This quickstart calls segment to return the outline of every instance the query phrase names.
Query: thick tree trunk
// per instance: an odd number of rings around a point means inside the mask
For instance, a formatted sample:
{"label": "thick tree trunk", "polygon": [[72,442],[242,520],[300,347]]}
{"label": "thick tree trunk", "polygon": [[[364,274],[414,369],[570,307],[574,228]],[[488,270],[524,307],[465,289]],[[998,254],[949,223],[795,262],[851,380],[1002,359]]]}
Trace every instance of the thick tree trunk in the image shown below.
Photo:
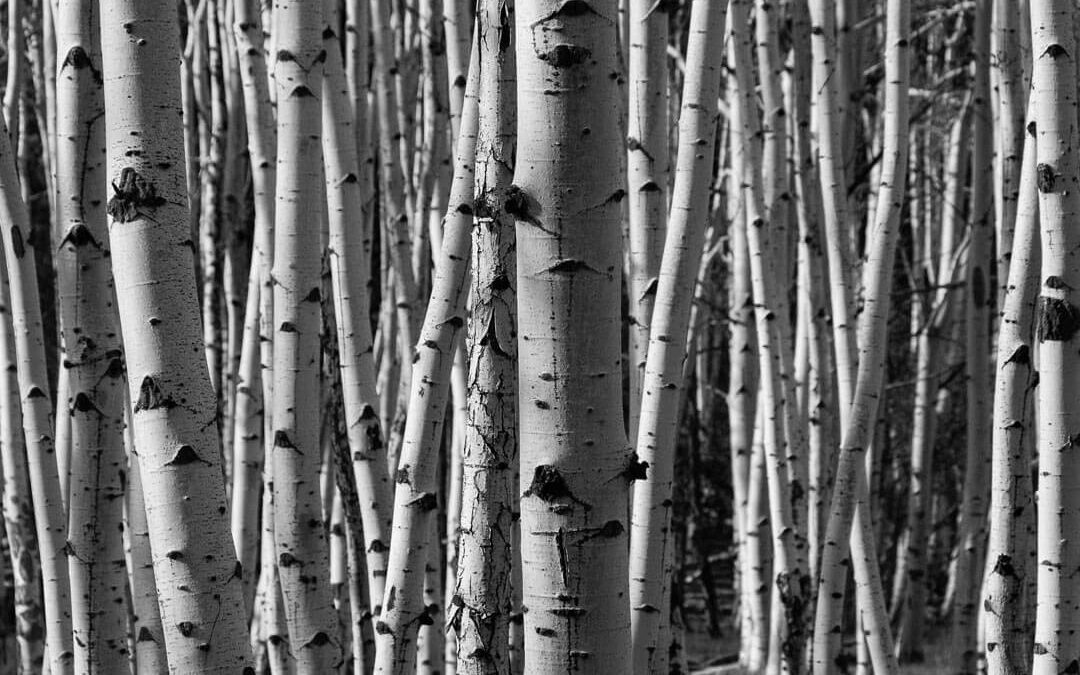
{"label": "thick tree trunk", "polygon": [[620,311],[621,262],[620,201],[626,196],[620,171],[619,85],[611,75],[617,71],[615,0],[561,2],[545,0],[520,5],[517,14],[519,145],[515,183],[505,207],[517,220],[518,275],[519,321],[519,374],[521,405],[521,516],[526,665],[530,673],[597,672],[630,672],[627,542],[628,482],[644,468],[628,453],[621,406]]}
{"label": "thick tree trunk", "polygon": [[101,5],[105,100],[126,103],[108,107],[107,141],[112,195],[109,202],[111,258],[125,262],[114,267],[133,411],[133,424],[144,490],[155,497],[147,501],[147,513],[168,658],[173,671],[234,672],[250,665],[239,566],[232,543],[221,465],[221,446],[214,427],[215,398],[203,360],[183,172],[184,160],[177,56],[179,52],[174,6],[164,1],[105,0]]}
{"label": "thick tree trunk", "polygon": [[1075,5],[1069,1],[1033,0],[1031,4],[1034,66],[1033,85],[1038,163],[1036,173],[1042,231],[1042,287],[1036,312],[1040,353],[1038,399],[1039,478],[1038,483],[1038,589],[1033,671],[1037,675],[1063,672],[1080,666],[1080,577],[1070,572],[1080,566],[1080,541],[1074,536],[1080,529],[1080,493],[1075,476],[1080,475],[1080,456],[1073,449],[1080,426],[1080,355],[1077,350],[1080,311],[1075,289],[1080,289],[1080,262],[1074,253],[1080,242],[1076,221],[1080,214],[1080,193],[1074,188],[1080,168],[1077,126],[1077,43],[1075,33]]}

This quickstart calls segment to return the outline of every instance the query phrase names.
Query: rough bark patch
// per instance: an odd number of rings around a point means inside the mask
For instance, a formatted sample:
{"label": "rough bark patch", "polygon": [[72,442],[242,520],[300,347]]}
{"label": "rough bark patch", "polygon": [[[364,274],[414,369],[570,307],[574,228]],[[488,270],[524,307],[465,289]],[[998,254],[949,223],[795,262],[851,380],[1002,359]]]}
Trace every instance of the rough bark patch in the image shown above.
{"label": "rough bark patch", "polygon": [[1069,341],[1080,328],[1080,311],[1066,300],[1040,296],[1038,312],[1038,335],[1040,342],[1051,341]]}
{"label": "rough bark patch", "polygon": [[167,201],[157,195],[154,183],[137,172],[134,168],[126,167],[120,173],[119,183],[113,181],[112,185],[115,195],[108,201],[107,210],[109,216],[119,223],[130,222],[141,217],[140,208],[153,208],[161,207]]}
{"label": "rough bark patch", "polygon": [[163,394],[155,379],[148,375],[144,377],[140,387],[139,395],[133,409],[135,413],[161,408],[168,409],[175,407],[176,404],[171,397]]}
{"label": "rough bark patch", "polygon": [[1036,168],[1037,172],[1037,182],[1038,190],[1043,193],[1048,193],[1053,191],[1055,183],[1055,174],[1054,170],[1050,165],[1043,163],[1039,163]]}

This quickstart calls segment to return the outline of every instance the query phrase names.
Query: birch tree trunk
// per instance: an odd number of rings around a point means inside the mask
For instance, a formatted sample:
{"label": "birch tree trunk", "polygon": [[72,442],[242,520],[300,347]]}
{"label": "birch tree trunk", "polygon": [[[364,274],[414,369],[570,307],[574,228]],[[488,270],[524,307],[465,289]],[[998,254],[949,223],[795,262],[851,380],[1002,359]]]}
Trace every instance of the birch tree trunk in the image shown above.
{"label": "birch tree trunk", "polygon": [[844,425],[823,554],[814,631],[813,669],[816,674],[822,675],[834,668],[842,634],[842,599],[849,567],[854,566],[859,609],[875,670],[886,674],[897,671],[869,519],[867,478],[863,461],[873,435],[884,372],[887,320],[891,294],[893,264],[906,176],[907,150],[910,8],[905,0],[888,0],[886,16],[886,45],[885,66],[886,100],[882,169],[873,232],[864,273],[866,290],[864,311],[860,324],[860,354],[850,410]]}
{"label": "birch tree trunk", "polygon": [[513,608],[512,577],[518,459],[516,334],[516,258],[513,216],[505,208],[513,177],[516,149],[516,77],[513,3],[502,0],[484,0],[479,4],[476,24],[479,68],[478,99],[486,103],[480,107],[476,142],[474,223],[472,248],[471,315],[468,338],[469,362],[465,440],[461,462],[461,493],[456,587],[447,616],[458,637],[457,672],[463,675],[510,675],[510,621]]}
{"label": "birch tree trunk", "polygon": [[646,476],[633,490],[629,579],[634,673],[668,672],[671,584],[675,561],[671,524],[675,456],[680,407],[684,395],[683,364],[687,357],[687,338],[692,300],[703,251],[708,214],[708,192],[713,173],[714,143],[727,3],[699,0],[692,5],[679,131],[679,145],[671,212],[655,296],[642,389],[636,448],[639,462],[647,466]]}
{"label": "birch tree trunk", "polygon": [[328,547],[320,488],[321,445],[320,384],[321,239],[320,235],[325,204],[321,175],[322,116],[318,92],[322,91],[322,75],[327,53],[322,48],[321,32],[323,27],[321,5],[284,0],[275,6],[278,155],[275,219],[274,296],[275,329],[273,422],[274,506],[275,549],[291,649],[299,673],[326,673],[340,665],[342,654],[330,595]]}
{"label": "birch tree trunk", "polygon": [[656,281],[663,252],[667,215],[670,171],[669,146],[667,42],[669,16],[665,5],[646,0],[634,0],[628,3],[629,47],[628,71],[629,89],[629,114],[627,118],[628,237],[629,275],[626,289],[629,296],[630,356],[630,410],[629,437],[636,440],[642,385],[649,339],[649,329],[656,290]]}
{"label": "birch tree trunk", "polygon": [[178,62],[179,47],[173,5],[162,1],[104,0],[101,5],[105,100],[126,104],[107,106],[107,142],[112,195],[108,204],[112,259],[125,262],[113,269],[129,377],[135,441],[140,450],[142,483],[148,495],[147,514],[167,652],[172,671],[234,672],[250,665],[240,577],[242,573],[231,541],[218,435],[210,422],[215,416],[215,397],[203,359],[188,215],[184,193],[184,161]]}
{"label": "birch tree trunk", "polygon": [[19,650],[19,667],[22,672],[36,672],[42,668],[46,639],[47,621],[43,606],[42,581],[42,567],[35,526],[35,505],[32,495],[19,398],[19,387],[16,372],[16,359],[6,266],[0,256],[0,370],[3,374],[0,383],[0,442],[3,479],[3,514],[13,576],[16,624],[16,644]]}
{"label": "birch tree trunk", "polygon": [[254,574],[259,542],[262,471],[265,464],[265,447],[272,400],[267,394],[272,387],[273,291],[271,283],[276,177],[276,129],[271,106],[264,49],[263,30],[256,0],[236,0],[234,29],[238,53],[251,172],[254,215],[253,245],[243,339],[236,386],[232,507],[232,531],[240,562],[250,573],[244,578],[245,606],[250,615],[253,610],[257,578]]}
{"label": "birch tree trunk", "polygon": [[594,672],[630,672],[627,537],[628,482],[644,468],[627,451],[621,402],[620,315],[620,201],[626,196],[620,171],[619,84],[611,75],[617,72],[616,1],[610,0],[541,1],[518,7],[517,37],[519,146],[515,183],[504,207],[517,219],[518,305],[529,310],[519,315],[519,352],[523,601],[525,607],[525,662],[531,673]]}
{"label": "birch tree trunk", "polygon": [[43,327],[40,308],[35,259],[30,233],[31,227],[28,210],[21,196],[14,155],[6,127],[0,119],[0,221],[10,225],[2,231],[4,256],[10,288],[10,307],[14,332],[14,347],[35,521],[42,568],[47,645],[50,673],[69,673],[73,667],[69,579],[66,557],[66,526],[61,499],[53,441],[52,406],[49,394]]}
{"label": "birch tree trunk", "polygon": [[377,412],[379,401],[375,388],[376,377],[367,290],[372,243],[361,223],[371,216],[362,200],[359,164],[355,146],[352,142],[354,124],[364,124],[366,120],[353,121],[339,41],[335,32],[337,14],[324,4],[327,21],[323,33],[328,54],[323,85],[323,153],[329,221],[329,263],[332,282],[345,424],[362,519],[369,605],[377,619],[384,592],[392,499],[382,429]]}
{"label": "birch tree trunk", "polygon": [[[761,166],[761,148],[754,143],[762,129],[755,101],[750,36],[738,32],[749,20],[746,0],[733,0],[731,4],[730,31],[731,62],[737,76],[738,141],[742,146],[743,184],[754,313],[758,345],[762,439],[767,456],[768,505],[772,528],[774,555],[773,581],[774,585],[772,635],[773,659],[783,659],[784,667],[798,673],[803,666],[803,648],[807,637],[809,584],[803,534],[796,519],[798,501],[793,483],[792,462],[801,451],[794,439],[803,431],[798,428],[794,381],[782,373],[792,373],[791,347],[787,316],[781,309],[786,303],[778,299],[782,294],[776,236],[785,230],[774,231],[766,208]],[[771,665],[779,669],[779,661]]]}
{"label": "birch tree trunk", "polygon": [[1033,598],[1028,597],[1028,581],[1034,574],[1031,557],[1035,519],[1031,477],[1031,462],[1035,433],[1029,431],[1035,422],[1034,397],[1033,320],[1039,281],[1038,193],[1036,189],[1036,136],[1032,134],[1024,145],[1024,156],[1015,211],[1010,265],[998,338],[997,369],[994,405],[993,447],[988,555],[991,566],[984,585],[985,629],[984,642],[988,672],[992,675],[1020,675],[1028,671],[1031,657]]}
{"label": "birch tree trunk", "polygon": [[152,560],[149,529],[146,518],[145,497],[142,486],[139,459],[132,432],[130,402],[125,395],[125,421],[124,440],[127,452],[128,480],[126,491],[124,531],[129,552],[127,556],[128,578],[131,587],[132,631],[134,635],[134,671],[137,675],[161,673],[168,670],[168,663],[163,636],[163,629]]}
{"label": "birch tree trunk", "polygon": [[1036,312],[1040,353],[1038,398],[1039,428],[1038,535],[1037,539],[1038,589],[1033,668],[1034,675],[1046,675],[1080,667],[1080,578],[1068,571],[1080,567],[1080,543],[1073,534],[1080,530],[1080,485],[1074,478],[1080,474],[1080,457],[1072,450],[1080,427],[1080,358],[1077,348],[1080,313],[1074,289],[1080,289],[1080,264],[1075,255],[1080,238],[1075,222],[1080,215],[1080,194],[1074,187],[1080,168],[1078,160],[1076,39],[1074,34],[1075,4],[1050,0],[1032,0],[1033,90],[1038,164],[1036,170],[1042,238],[1041,291]]}
{"label": "birch tree trunk", "polygon": [[125,401],[124,356],[113,286],[105,207],[105,103],[102,90],[100,37],[97,13],[92,4],[65,1],[59,5],[57,29],[58,46],[64,55],[58,80],[57,228],[64,234],[58,248],[58,292],[65,350],[64,366],[69,380],[69,397],[60,413],[71,416],[71,475],[68,520],[68,539],[76,670],[83,672],[117,673],[128,667],[127,623],[128,599],[122,529],[115,526],[122,521],[126,461],[123,442]]}
{"label": "birch tree trunk", "polygon": [[[454,167],[454,178],[444,224],[444,234],[439,261],[436,267],[429,307],[415,352],[412,383],[401,455],[395,475],[396,484],[392,534],[382,618],[376,625],[377,641],[376,672],[401,675],[414,666],[416,632],[420,624],[432,621],[422,600],[425,571],[430,544],[428,528],[438,504],[437,453],[442,436],[456,336],[465,325],[466,282],[469,266],[470,232],[473,221],[474,160],[478,111],[475,93],[479,75],[477,67],[470,67],[470,83],[466,95]],[[474,43],[473,63],[478,51]]]}

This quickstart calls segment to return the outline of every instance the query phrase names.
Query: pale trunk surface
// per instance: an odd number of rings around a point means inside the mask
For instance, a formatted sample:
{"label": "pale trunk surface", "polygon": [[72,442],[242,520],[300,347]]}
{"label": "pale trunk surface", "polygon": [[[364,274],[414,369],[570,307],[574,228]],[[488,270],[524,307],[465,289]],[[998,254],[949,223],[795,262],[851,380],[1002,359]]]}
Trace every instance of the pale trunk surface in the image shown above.
{"label": "pale trunk surface", "polygon": [[63,2],[58,6],[58,46],[64,55],[58,80],[58,228],[62,235],[57,252],[58,292],[69,390],[58,414],[71,417],[70,483],[68,540],[76,669],[81,672],[115,673],[127,667],[128,596],[121,523],[126,465],[123,436],[125,424],[125,374],[118,313],[115,303],[105,210],[105,104],[102,91],[100,36],[95,8],[85,2]]}
{"label": "pale trunk surface", "polygon": [[1075,252],[1080,242],[1080,233],[1075,224],[1080,214],[1080,193],[1074,188],[1080,168],[1078,160],[1076,39],[1074,34],[1075,6],[1070,1],[1034,0],[1031,4],[1034,66],[1033,79],[1037,151],[1036,183],[1039,193],[1042,257],[1040,294],[1036,311],[1039,343],[1038,432],[1039,471],[1038,484],[1038,584],[1033,673],[1047,675],[1080,668],[1080,577],[1073,573],[1080,565],[1080,542],[1075,535],[1080,529],[1080,456],[1073,450],[1080,428],[1080,356],[1077,351],[1080,310],[1075,289],[1080,289],[1080,261]]}
{"label": "pale trunk surface", "polygon": [[19,651],[19,666],[25,673],[41,669],[45,646],[46,625],[42,602],[42,585],[40,556],[35,529],[35,514],[28,469],[16,372],[16,361],[6,268],[0,257],[0,364],[3,379],[0,383],[0,439],[3,479],[3,514],[13,576],[16,625],[16,641]]}
{"label": "pale trunk surface", "polygon": [[637,458],[646,469],[633,491],[629,579],[634,673],[667,672],[670,640],[671,581],[675,562],[675,542],[671,531],[673,486],[680,405],[684,396],[683,364],[687,356],[687,338],[692,300],[703,252],[708,215],[708,192],[713,172],[717,106],[719,94],[726,1],[699,0],[693,4],[679,130],[679,147],[670,219],[656,289],[642,388],[636,444]]}
{"label": "pale trunk surface", "polygon": [[239,566],[231,540],[221,461],[221,447],[214,427],[215,397],[203,359],[183,171],[184,159],[178,62],[179,48],[174,6],[166,2],[110,0],[102,3],[102,41],[106,101],[125,101],[108,108],[107,142],[112,195],[109,202],[111,258],[125,262],[114,269],[133,411],[134,438],[140,453],[140,472],[145,493],[153,496],[146,505],[167,653],[173,671],[235,672],[250,664]]}
{"label": "pale trunk surface", "polygon": [[630,438],[636,437],[652,310],[656,291],[656,281],[663,252],[667,216],[669,180],[670,176],[668,71],[666,57],[669,18],[665,4],[657,5],[650,0],[633,0],[627,3],[629,33],[628,54],[629,107],[627,121],[628,239],[626,243],[629,269],[627,292],[629,296],[630,364],[630,422],[628,426]]}
{"label": "pale trunk surface", "polygon": [[73,667],[72,625],[65,535],[67,530],[61,499],[53,441],[52,404],[49,397],[43,327],[40,309],[34,250],[30,239],[31,227],[28,210],[21,196],[14,155],[5,124],[0,119],[0,222],[11,224],[1,232],[10,290],[10,307],[14,332],[14,349],[32,495],[43,579],[47,648],[50,673],[68,673]]}
{"label": "pale trunk surface", "polygon": [[425,567],[432,542],[428,536],[428,523],[433,519],[438,503],[436,470],[457,335],[464,326],[471,229],[473,220],[473,168],[478,112],[475,92],[479,69],[470,67],[470,83],[463,111],[461,133],[457,146],[453,182],[444,225],[444,236],[434,278],[429,306],[415,351],[415,364],[401,455],[395,474],[396,486],[392,534],[381,620],[376,623],[377,643],[376,672],[402,674],[414,665],[416,631],[420,623],[431,621],[422,598]]}
{"label": "pale trunk surface", "polygon": [[910,8],[903,0],[890,0],[887,7],[885,68],[886,100],[884,115],[883,159],[876,213],[865,268],[865,307],[860,320],[859,358],[853,398],[843,428],[838,464],[824,547],[814,633],[813,670],[820,675],[833,671],[843,633],[842,600],[849,567],[854,566],[858,609],[876,672],[895,673],[897,668],[885,607],[869,514],[867,477],[864,465],[865,453],[872,439],[884,373],[887,323],[895,251],[906,176],[907,150]]}
{"label": "pale trunk surface", "polygon": [[273,244],[274,201],[276,178],[276,130],[270,103],[262,26],[256,0],[236,0],[234,29],[238,53],[251,172],[254,214],[254,235],[247,303],[235,395],[232,480],[232,534],[240,562],[250,573],[243,578],[245,608],[250,615],[254,608],[256,586],[255,567],[260,529],[261,475],[265,460],[266,428],[272,402],[267,394],[272,384],[272,370],[266,367],[272,357],[272,313],[273,290],[270,284]]}
{"label": "pale trunk surface", "polygon": [[984,643],[988,672],[994,675],[1020,675],[1028,671],[1031,657],[1033,598],[1028,597],[1028,582],[1035,572],[1032,566],[1034,517],[1033,489],[1030,466],[1035,438],[1031,428],[1034,423],[1034,311],[1039,281],[1039,242],[1036,179],[1036,139],[1033,133],[1024,145],[1024,156],[1015,211],[1010,265],[999,332],[994,411],[989,541],[987,555],[989,569],[983,590],[984,606],[986,610]]}
{"label": "pale trunk surface", "polygon": [[275,219],[274,296],[275,343],[274,356],[273,444],[275,552],[289,633],[289,646],[300,673],[323,673],[337,667],[341,659],[341,648],[330,596],[328,548],[320,486],[321,459],[319,397],[321,381],[319,368],[321,291],[320,282],[322,215],[326,207],[321,177],[321,143],[322,121],[320,99],[325,54],[321,42],[322,9],[297,2],[280,2],[275,6],[278,155]]}
{"label": "pale trunk surface", "polygon": [[628,451],[621,404],[620,311],[621,262],[620,202],[625,196],[620,173],[619,84],[611,76],[617,69],[615,0],[561,2],[545,0],[522,5],[517,12],[519,143],[514,185],[504,208],[517,218],[518,305],[529,310],[519,315],[521,510],[525,662],[530,673],[630,672],[627,537],[628,481],[640,468]]}
{"label": "pale trunk surface", "polygon": [[372,217],[363,203],[359,164],[355,145],[351,142],[354,124],[365,124],[366,120],[353,120],[358,111],[350,109],[344,65],[339,54],[340,43],[329,19],[336,17],[325,4],[328,22],[323,34],[328,55],[323,86],[323,155],[326,183],[329,226],[329,244],[328,253],[337,331],[338,353],[346,431],[362,521],[369,602],[377,618],[384,591],[392,499],[382,429],[377,412],[379,401],[375,388],[376,376],[369,310],[368,288],[372,244],[360,222]]}

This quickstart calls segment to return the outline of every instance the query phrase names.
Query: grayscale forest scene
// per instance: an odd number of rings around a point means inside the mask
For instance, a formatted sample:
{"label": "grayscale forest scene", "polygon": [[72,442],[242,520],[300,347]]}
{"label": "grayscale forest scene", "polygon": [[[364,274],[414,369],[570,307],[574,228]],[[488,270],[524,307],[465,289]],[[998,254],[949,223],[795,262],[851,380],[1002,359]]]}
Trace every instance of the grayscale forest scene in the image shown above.
{"label": "grayscale forest scene", "polygon": [[1080,0],[0,0],[0,675],[1080,675]]}

